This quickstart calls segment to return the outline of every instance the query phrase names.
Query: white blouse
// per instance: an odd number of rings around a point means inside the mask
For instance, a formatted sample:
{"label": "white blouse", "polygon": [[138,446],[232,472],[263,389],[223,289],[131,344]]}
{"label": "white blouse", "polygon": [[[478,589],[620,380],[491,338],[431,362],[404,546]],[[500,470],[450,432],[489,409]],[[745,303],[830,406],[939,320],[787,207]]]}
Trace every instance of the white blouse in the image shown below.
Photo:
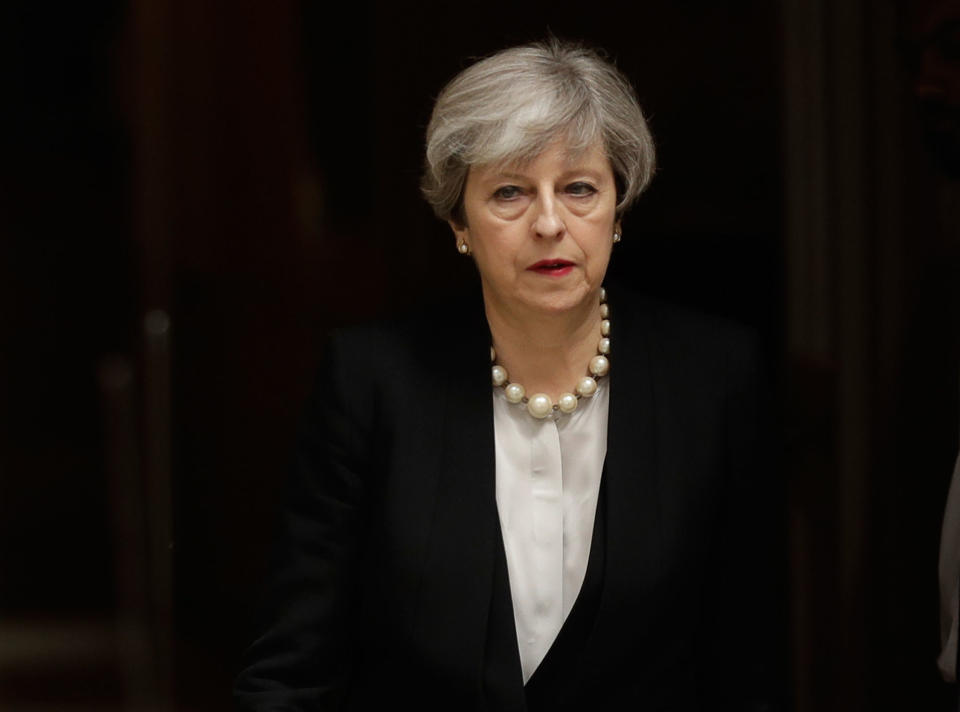
{"label": "white blouse", "polygon": [[508,403],[501,387],[494,389],[494,410],[497,505],[503,538],[524,682],[525,685],[547,653],[572,608],[584,580],[589,555],[607,441],[609,379],[603,379],[594,397],[580,399],[576,412],[538,420],[531,416],[523,405]]}

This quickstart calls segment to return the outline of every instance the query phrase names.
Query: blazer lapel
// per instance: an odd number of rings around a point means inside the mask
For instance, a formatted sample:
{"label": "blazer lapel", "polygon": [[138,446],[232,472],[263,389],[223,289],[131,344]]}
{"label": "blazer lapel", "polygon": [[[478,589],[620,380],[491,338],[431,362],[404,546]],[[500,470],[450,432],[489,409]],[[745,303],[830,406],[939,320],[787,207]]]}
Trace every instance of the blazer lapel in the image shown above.
{"label": "blazer lapel", "polygon": [[465,320],[462,311],[458,316],[465,328],[448,330],[444,337],[449,345],[439,356],[446,359],[437,375],[445,395],[441,431],[436,435],[440,453],[434,502],[415,634],[420,649],[439,673],[447,689],[480,693],[498,530],[495,497],[495,461],[491,389],[489,373],[489,335],[482,309]]}
{"label": "blazer lapel", "polygon": [[[656,441],[656,407],[653,384],[653,373],[647,335],[650,329],[642,309],[629,314],[624,312],[614,314],[613,348],[607,448],[604,471],[607,503],[607,546],[603,590],[594,628],[587,645],[583,674],[588,681],[611,671],[604,661],[616,658],[617,652],[610,646],[632,644],[622,635],[622,630],[644,631],[656,596],[655,587],[662,565],[660,490]],[[612,311],[618,307],[614,293],[610,301]]]}

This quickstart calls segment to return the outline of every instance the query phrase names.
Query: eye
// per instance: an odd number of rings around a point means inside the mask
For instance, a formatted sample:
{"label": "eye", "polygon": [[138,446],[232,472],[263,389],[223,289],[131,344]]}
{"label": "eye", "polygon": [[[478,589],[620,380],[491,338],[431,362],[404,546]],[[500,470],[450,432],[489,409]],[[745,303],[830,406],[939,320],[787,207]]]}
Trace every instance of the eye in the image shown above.
{"label": "eye", "polygon": [[522,194],[522,190],[517,186],[511,185],[507,185],[499,188],[494,192],[493,197],[500,200],[511,200],[520,197]]}
{"label": "eye", "polygon": [[579,181],[571,184],[566,187],[566,192],[571,195],[584,197],[589,196],[597,192],[596,188],[588,182]]}

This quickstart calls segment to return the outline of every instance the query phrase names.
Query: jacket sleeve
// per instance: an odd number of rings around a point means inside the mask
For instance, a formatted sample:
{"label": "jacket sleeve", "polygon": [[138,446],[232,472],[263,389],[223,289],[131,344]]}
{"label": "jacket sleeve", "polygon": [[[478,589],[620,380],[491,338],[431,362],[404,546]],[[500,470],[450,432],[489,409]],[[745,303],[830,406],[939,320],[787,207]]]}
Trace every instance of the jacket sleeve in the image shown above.
{"label": "jacket sleeve", "polygon": [[239,709],[247,711],[285,710],[323,710],[336,708],[352,670],[355,651],[352,644],[359,559],[363,540],[365,483],[369,470],[372,388],[361,367],[336,336],[327,343],[317,384],[309,401],[300,429],[274,563],[267,589],[264,623],[259,636],[246,652],[241,672],[235,682],[233,693]]}
{"label": "jacket sleeve", "polygon": [[728,342],[725,408],[726,477],[724,513],[715,567],[709,578],[708,605],[715,629],[710,632],[711,649],[705,662],[707,695],[711,709],[764,712],[789,708],[786,679],[787,619],[786,592],[787,572],[785,486],[771,385],[761,355],[758,340],[753,333],[735,331]]}

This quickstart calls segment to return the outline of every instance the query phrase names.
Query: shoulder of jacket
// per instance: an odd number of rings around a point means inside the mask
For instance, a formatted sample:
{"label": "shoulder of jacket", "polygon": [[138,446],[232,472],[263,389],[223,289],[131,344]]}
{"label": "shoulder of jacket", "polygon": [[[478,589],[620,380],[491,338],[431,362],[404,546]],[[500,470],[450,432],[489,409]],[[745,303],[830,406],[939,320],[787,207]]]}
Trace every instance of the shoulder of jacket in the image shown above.
{"label": "shoulder of jacket", "polygon": [[618,288],[615,302],[611,301],[611,309],[615,319],[614,326],[618,315],[625,317],[631,327],[646,330],[659,337],[698,347],[739,348],[757,343],[758,334],[755,328],[722,316],[635,292],[628,289]]}
{"label": "shoulder of jacket", "polygon": [[339,327],[330,332],[325,348],[325,357],[353,364],[351,370],[370,370],[395,375],[426,369],[442,369],[461,360],[464,352],[469,353],[477,349],[477,344],[489,343],[489,334],[482,308],[482,301],[465,296],[442,296],[419,305],[399,314],[349,326]]}

